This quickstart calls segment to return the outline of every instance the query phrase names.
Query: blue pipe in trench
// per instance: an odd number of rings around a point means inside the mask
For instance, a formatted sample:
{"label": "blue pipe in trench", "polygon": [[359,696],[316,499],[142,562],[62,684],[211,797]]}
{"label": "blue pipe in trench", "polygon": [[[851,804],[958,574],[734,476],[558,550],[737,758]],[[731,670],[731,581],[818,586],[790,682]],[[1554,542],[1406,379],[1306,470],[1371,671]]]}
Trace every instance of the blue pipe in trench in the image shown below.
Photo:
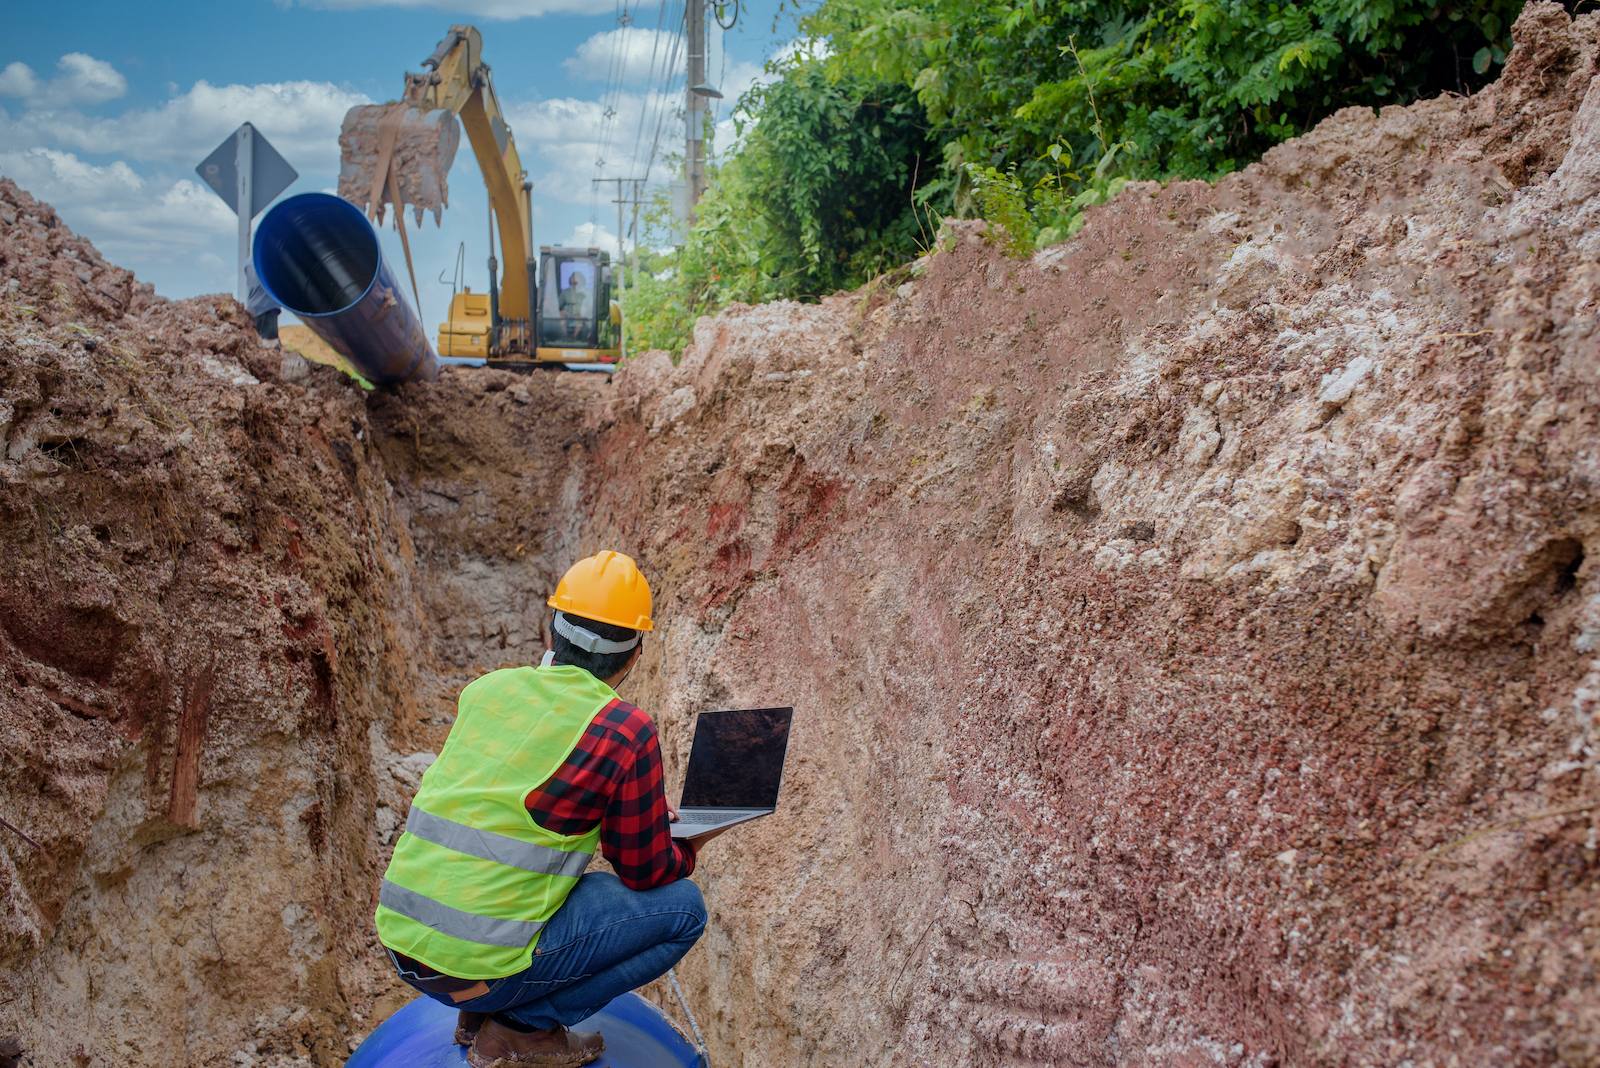
{"label": "blue pipe in trench", "polygon": [[[573,1026],[575,1030],[599,1030],[606,1044],[606,1051],[590,1068],[706,1068],[705,1061],[663,1011],[634,992],[620,996],[595,1015]],[[454,1044],[457,1012],[423,995],[402,1008],[373,1031],[346,1062],[345,1068],[468,1068],[465,1048]]]}
{"label": "blue pipe in trench", "polygon": [[270,209],[257,227],[252,254],[256,275],[267,292],[286,310],[291,311],[366,378],[375,383],[398,383],[413,379],[434,380],[440,364],[428,341],[419,318],[408,303],[391,268],[384,262],[376,231],[358,208],[341,198],[323,193],[307,193],[288,198]]}

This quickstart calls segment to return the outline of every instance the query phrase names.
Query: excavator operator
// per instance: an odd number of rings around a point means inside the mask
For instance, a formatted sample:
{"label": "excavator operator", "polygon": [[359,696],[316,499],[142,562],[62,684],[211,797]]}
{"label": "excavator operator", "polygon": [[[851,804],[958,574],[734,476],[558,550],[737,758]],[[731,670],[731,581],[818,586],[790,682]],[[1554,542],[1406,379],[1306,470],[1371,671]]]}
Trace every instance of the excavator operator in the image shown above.
{"label": "excavator operator", "polygon": [[[651,590],[631,557],[606,550],[573,565],[553,595],[553,646],[540,665],[496,670],[471,682],[459,695],[459,714],[439,757],[425,774],[381,887],[375,920],[378,933],[402,979],[432,998],[460,1010],[456,1037],[474,1068],[506,1068],[529,1065],[567,1068],[591,1062],[605,1049],[601,1034],[566,1029],[626,992],[664,975],[699,940],[708,916],[700,890],[689,878],[700,850],[716,833],[674,842],[668,824],[678,817],[664,795],[660,749],[651,717],[615,694],[641,656],[644,633],[653,630]],[[597,845],[616,872],[585,873]]]}
{"label": "excavator operator", "polygon": [[560,292],[558,299],[559,313],[569,337],[576,337],[587,324],[591,317],[589,305],[590,293],[586,287],[586,279],[582,272],[574,271],[570,278],[568,288]]}

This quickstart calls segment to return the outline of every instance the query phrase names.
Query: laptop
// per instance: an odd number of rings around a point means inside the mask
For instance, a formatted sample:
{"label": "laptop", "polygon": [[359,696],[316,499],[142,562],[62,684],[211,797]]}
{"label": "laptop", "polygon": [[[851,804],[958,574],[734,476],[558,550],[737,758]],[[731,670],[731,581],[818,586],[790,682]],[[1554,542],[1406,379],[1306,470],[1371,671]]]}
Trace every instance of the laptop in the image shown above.
{"label": "laptop", "polygon": [[698,716],[677,821],[670,824],[673,838],[689,838],[774,813],[777,805],[793,711],[790,707],[701,712]]}

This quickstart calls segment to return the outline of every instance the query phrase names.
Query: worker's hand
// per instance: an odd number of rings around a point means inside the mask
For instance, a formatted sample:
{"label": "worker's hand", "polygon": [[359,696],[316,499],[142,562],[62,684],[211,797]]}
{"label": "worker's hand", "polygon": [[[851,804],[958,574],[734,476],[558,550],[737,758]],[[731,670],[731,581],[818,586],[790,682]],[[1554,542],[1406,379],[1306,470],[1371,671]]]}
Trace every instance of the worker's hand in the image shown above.
{"label": "worker's hand", "polygon": [[666,801],[665,804],[669,819],[669,822],[677,822],[679,818],[679,812],[671,805],[670,801]]}
{"label": "worker's hand", "polygon": [[723,827],[691,838],[686,839],[697,856],[703,847],[711,840],[722,834],[730,828]]}

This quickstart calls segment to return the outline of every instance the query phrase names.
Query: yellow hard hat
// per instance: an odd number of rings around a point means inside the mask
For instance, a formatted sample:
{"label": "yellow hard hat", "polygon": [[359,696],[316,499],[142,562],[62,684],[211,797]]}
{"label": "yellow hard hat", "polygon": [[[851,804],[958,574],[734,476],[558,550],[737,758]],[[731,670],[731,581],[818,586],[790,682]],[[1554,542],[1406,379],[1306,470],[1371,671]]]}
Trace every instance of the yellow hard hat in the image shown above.
{"label": "yellow hard hat", "polygon": [[648,582],[630,557],[613,551],[602,551],[594,556],[580,560],[566,572],[547,605],[559,611],[625,628],[642,631],[653,631],[651,591]]}

